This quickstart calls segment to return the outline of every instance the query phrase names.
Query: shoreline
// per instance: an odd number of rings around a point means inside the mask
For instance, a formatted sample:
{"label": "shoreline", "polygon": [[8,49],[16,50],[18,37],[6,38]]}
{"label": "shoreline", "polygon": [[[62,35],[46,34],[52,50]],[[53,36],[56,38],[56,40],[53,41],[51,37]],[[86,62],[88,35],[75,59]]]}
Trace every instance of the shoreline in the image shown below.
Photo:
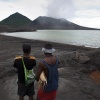
{"label": "shoreline", "polygon": [[[60,44],[61,45],[65,45],[71,47],[69,46],[80,47],[81,49],[81,46],[84,50],[84,48],[91,49],[98,49],[100,47],[92,47],[83,45],[79,45],[69,44],[57,42],[49,41],[42,40],[30,39],[20,37],[10,36],[2,34],[0,34],[0,36],[2,36],[12,38],[19,39],[20,41],[20,39],[24,40],[28,40],[32,42],[32,41],[39,42],[45,43],[43,42],[48,43],[48,42],[51,43],[58,45]],[[9,34],[9,33],[8,32],[8,34]]]}
{"label": "shoreline", "polygon": [[[72,44],[70,43],[67,44],[67,43],[55,41],[42,40],[34,39],[30,39],[23,37],[18,37],[14,36],[4,35],[2,32],[0,35],[7,36],[15,38],[26,39],[30,40],[37,41],[49,42],[58,44],[69,45],[75,46],[79,46],[83,47],[81,46],[88,48],[100,48],[96,46],[91,46],[93,45],[90,46],[86,45],[82,44],[84,45],[76,44],[74,44],[74,41]],[[7,34],[9,34],[8,32]]]}
{"label": "shoreline", "polygon": [[[78,46],[66,44],[51,42],[48,42],[50,43],[51,43],[56,50],[55,55],[59,56],[58,57],[62,62],[63,63],[59,65],[59,76],[60,74],[59,83],[59,87],[57,96],[57,100],[62,100],[60,99],[67,100],[77,100],[75,99],[84,100],[90,100],[91,97],[91,100],[100,100],[100,85],[96,84],[90,77],[88,74],[92,71],[95,70],[99,69],[100,61],[100,49],[81,46]],[[22,44],[25,43],[30,43],[32,48],[31,55],[33,55],[35,56],[37,61],[37,65],[36,68],[38,66],[38,62],[45,57],[41,51],[41,50],[45,43],[48,43],[47,41],[33,40],[20,38],[2,35],[0,35],[0,56],[1,54],[0,61],[1,61],[0,66],[0,81],[3,85],[4,87],[0,89],[2,89],[0,92],[4,92],[5,98],[4,100],[15,100],[18,98],[17,93],[17,85],[16,83],[17,79],[17,75],[16,71],[13,67],[13,63],[14,59],[17,55],[22,55]],[[35,83],[35,88],[37,94],[37,83]],[[6,98],[9,94],[10,99]],[[5,94],[7,94],[5,91],[6,89],[8,93],[8,95]],[[80,59],[77,59],[77,56],[80,57]],[[2,86],[1,84],[0,86],[1,88]],[[89,59],[86,58],[89,57]],[[35,97],[36,99],[36,94]],[[73,99],[72,97],[73,94]],[[0,97],[2,97],[1,95]],[[92,90],[94,91],[91,91]],[[4,90],[3,89],[4,88]]]}

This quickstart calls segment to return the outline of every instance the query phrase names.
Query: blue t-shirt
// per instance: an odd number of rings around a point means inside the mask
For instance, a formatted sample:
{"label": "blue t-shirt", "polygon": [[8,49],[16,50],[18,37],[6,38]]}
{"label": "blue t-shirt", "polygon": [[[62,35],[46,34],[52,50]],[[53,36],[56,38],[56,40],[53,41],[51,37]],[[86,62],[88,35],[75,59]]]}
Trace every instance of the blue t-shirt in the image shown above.
{"label": "blue t-shirt", "polygon": [[56,57],[56,63],[53,65],[51,65],[47,63],[43,60],[41,61],[44,63],[48,70],[48,74],[47,83],[44,87],[44,91],[47,92],[55,90],[59,89],[58,88],[58,59]]}

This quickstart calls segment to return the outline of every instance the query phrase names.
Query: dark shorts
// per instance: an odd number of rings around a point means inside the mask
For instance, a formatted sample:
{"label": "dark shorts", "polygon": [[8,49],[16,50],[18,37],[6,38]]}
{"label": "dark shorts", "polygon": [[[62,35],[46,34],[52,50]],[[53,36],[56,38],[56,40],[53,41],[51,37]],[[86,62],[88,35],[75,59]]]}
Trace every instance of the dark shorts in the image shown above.
{"label": "dark shorts", "polygon": [[26,96],[24,95],[33,96],[35,94],[34,87],[34,83],[32,83],[27,86],[24,84],[18,82],[18,95],[21,96]]}

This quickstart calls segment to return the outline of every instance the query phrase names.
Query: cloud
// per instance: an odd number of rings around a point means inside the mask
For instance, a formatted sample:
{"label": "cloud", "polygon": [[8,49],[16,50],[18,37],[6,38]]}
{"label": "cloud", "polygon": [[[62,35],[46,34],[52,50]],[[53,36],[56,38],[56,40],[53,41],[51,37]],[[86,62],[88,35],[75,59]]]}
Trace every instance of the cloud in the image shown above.
{"label": "cloud", "polygon": [[70,20],[73,22],[80,25],[90,27],[96,28],[100,28],[100,23],[99,25],[100,21],[100,12],[99,14],[100,10],[100,0],[83,0],[85,1],[81,0],[74,0],[74,5],[76,8],[75,15],[74,13],[74,18]]}
{"label": "cloud", "polygon": [[9,0],[0,0],[2,2],[7,2],[11,0]]}
{"label": "cloud", "polygon": [[[57,18],[64,18],[72,22],[76,22],[74,23],[86,26],[89,25],[93,27],[100,27],[100,21],[99,23],[100,17],[100,13],[99,15],[100,9],[100,0],[0,0],[0,20],[2,20],[6,18],[10,15],[16,12],[18,12],[26,16],[32,20],[33,20],[39,16],[47,16]],[[84,24],[84,21],[88,21],[86,22]]]}
{"label": "cloud", "polygon": [[[33,20],[37,17],[39,16],[46,15],[45,8],[46,2],[47,4],[46,0],[40,0],[42,1],[38,0],[11,0],[13,1],[9,0],[5,0],[7,1],[0,2],[0,9],[1,7],[0,11],[1,9],[0,14],[1,15],[3,16],[0,16],[0,20],[1,20],[16,12],[18,12],[26,16],[32,20]],[[8,2],[9,1],[11,2]]]}
{"label": "cloud", "polygon": [[96,17],[94,18],[75,18],[71,21],[78,24],[79,25],[87,27],[95,28],[99,28],[100,30],[100,24],[97,23],[100,23],[100,17]]}
{"label": "cloud", "polygon": [[75,17],[84,18],[82,17],[87,18],[91,18],[100,17],[100,13],[97,12],[100,12],[100,9],[96,10],[98,9],[88,9],[86,10],[77,10],[75,15],[77,16]]}
{"label": "cloud", "polygon": [[89,9],[93,8],[100,7],[100,0],[74,0],[74,4],[77,8],[82,9]]}
{"label": "cloud", "polygon": [[58,18],[67,18],[65,19],[69,18],[73,17],[73,16],[75,12],[75,8],[73,2],[73,0],[51,0],[51,3],[50,1],[47,7],[47,16]]}

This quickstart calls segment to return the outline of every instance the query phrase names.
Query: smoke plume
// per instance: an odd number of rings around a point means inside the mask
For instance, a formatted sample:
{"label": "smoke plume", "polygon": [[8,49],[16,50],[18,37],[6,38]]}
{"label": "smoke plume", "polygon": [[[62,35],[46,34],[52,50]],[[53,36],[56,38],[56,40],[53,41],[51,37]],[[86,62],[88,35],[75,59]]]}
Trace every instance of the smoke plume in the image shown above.
{"label": "smoke plume", "polygon": [[[67,18],[68,19],[72,18],[74,16],[74,12],[75,12],[75,7],[74,7],[73,0],[51,0],[51,2],[49,2],[48,6],[47,6],[47,16],[54,17],[54,18]],[[50,0],[49,0],[50,1]]]}

